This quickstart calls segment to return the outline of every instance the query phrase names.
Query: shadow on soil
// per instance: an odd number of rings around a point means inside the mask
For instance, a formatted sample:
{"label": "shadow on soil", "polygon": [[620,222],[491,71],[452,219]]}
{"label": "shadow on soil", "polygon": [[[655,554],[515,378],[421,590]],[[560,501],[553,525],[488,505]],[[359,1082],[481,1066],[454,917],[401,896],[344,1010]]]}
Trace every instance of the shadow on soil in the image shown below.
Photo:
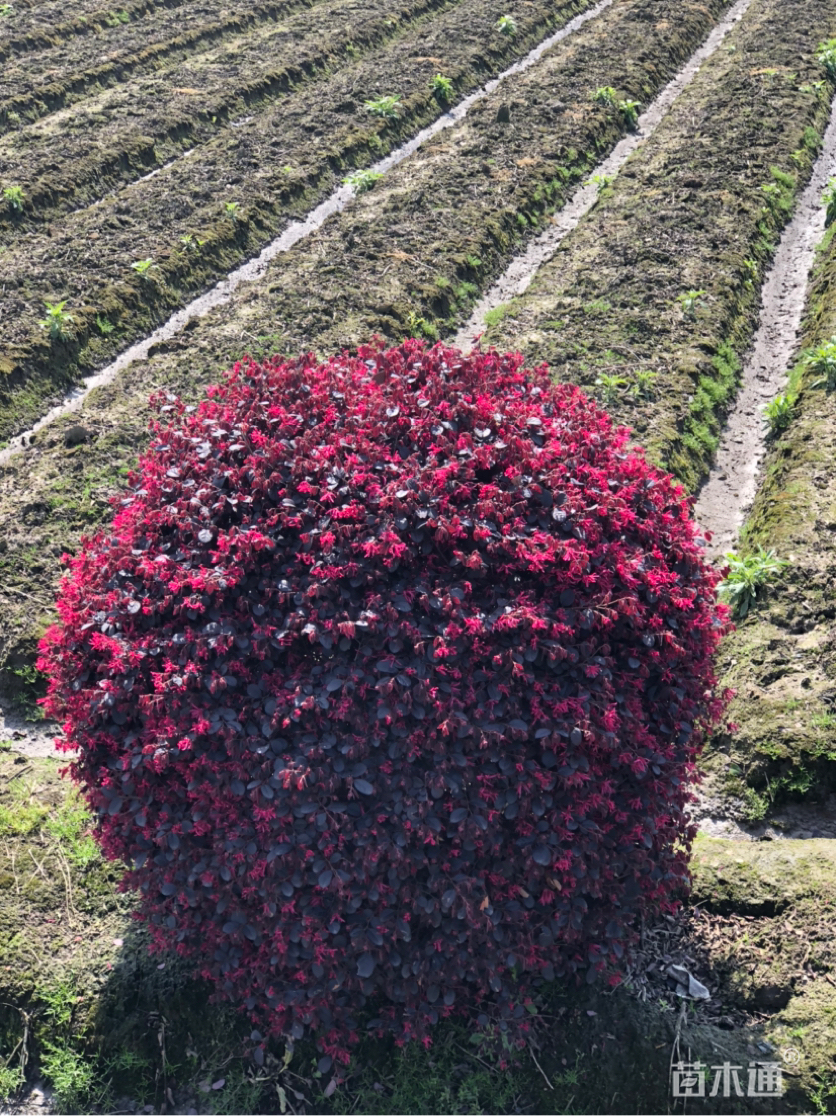
{"label": "shadow on soil", "polygon": [[[318,1054],[312,1042],[270,1046],[261,1067],[252,1058],[251,1024],[227,1005],[211,1003],[211,990],[176,957],[149,954],[144,928],[132,918],[133,899],[118,892],[119,867],[103,861],[88,831],[89,816],[52,759],[24,756],[0,744],[0,1095],[9,1095],[4,1111],[33,1112],[31,1086],[39,1080],[56,1112],[231,1113],[657,1113],[683,1110],[671,1091],[671,1064],[679,1059],[708,1067],[704,1098],[688,1100],[689,1111],[711,1113],[836,1112],[836,986],[831,928],[836,894],[836,841],[744,843],[700,838],[694,853],[695,889],[690,910],[645,932],[624,986],[612,991],[558,987],[545,989],[529,1050],[517,1053],[475,1038],[467,1020],[440,1024],[430,1050],[363,1038],[342,1083],[318,1072]],[[779,1060],[789,1047],[795,1052],[784,1063],[784,1098],[747,1096],[749,1066]],[[711,990],[712,1000],[703,1005],[679,999],[665,970],[669,961],[684,965]],[[743,1096],[736,1095],[734,1075],[726,1099],[721,1078],[714,1098],[708,1095],[724,1062],[736,1067]]]}

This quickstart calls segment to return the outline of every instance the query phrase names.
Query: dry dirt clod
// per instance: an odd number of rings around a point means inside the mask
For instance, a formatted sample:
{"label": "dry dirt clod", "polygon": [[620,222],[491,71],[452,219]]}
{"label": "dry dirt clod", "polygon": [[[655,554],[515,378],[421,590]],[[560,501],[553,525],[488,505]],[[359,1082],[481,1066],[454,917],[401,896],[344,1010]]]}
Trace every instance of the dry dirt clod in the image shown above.
{"label": "dry dirt clod", "polygon": [[64,444],[69,448],[75,447],[88,441],[91,435],[89,431],[83,426],[77,424],[68,428],[64,433]]}

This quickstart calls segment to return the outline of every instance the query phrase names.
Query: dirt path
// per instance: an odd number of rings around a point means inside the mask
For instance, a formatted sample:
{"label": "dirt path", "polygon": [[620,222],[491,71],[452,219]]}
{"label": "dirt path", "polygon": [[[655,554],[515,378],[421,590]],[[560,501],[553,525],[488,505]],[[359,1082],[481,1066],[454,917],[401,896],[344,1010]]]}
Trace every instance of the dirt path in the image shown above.
{"label": "dirt path", "polygon": [[835,107],[811,178],[799,200],[792,220],[784,231],[762,289],[759,325],[753,344],[743,362],[741,387],[726,423],[712,471],[698,494],[694,514],[701,527],[713,536],[708,552],[718,555],[733,547],[756,495],[768,442],[768,427],[763,414],[764,406],[784,389],[798,347],[802,321],[809,294],[809,281],[816,250],[824,233],[825,211],[820,198],[830,176],[836,174],[836,111]]}
{"label": "dirt path", "polygon": [[703,64],[719,47],[732,27],[741,20],[753,0],[738,0],[716,25],[705,42],[639,118],[635,132],[624,137],[597,169],[594,177],[582,185],[543,233],[533,241],[525,252],[514,258],[502,276],[477,302],[468,321],[458,332],[453,343],[468,353],[471,349],[473,341],[485,331],[489,314],[511,299],[525,292],[541,267],[552,258],[567,235],[573,231],[598,200],[601,180],[615,178],[629,158],[653,133],[670,109],[675,100],[696,75]]}
{"label": "dirt path", "polygon": [[[346,207],[355,196],[351,187],[342,185],[301,220],[293,222],[257,256],[236,269],[210,291],[196,298],[152,333],[126,350],[102,371],[89,378],[29,429],[13,438],[0,453],[0,465],[29,443],[32,436],[59,417],[77,411],[90,391],[111,382],[116,375],[131,364],[145,359],[153,348],[173,338],[191,321],[228,302],[234,291],[244,283],[254,283],[264,276],[268,263],[323,226],[326,220]],[[611,6],[613,0],[599,0],[598,4],[577,16],[536,46],[523,58],[471,94],[372,167],[372,173],[382,174],[395,167],[433,137],[464,119],[472,107],[497,90],[502,82],[528,70],[547,52]]]}
{"label": "dirt path", "polygon": [[[378,13],[352,29],[337,18],[348,0],[320,5],[333,23],[286,45],[275,65],[288,82],[298,72],[297,52],[317,44],[319,65],[331,69],[320,81],[307,81],[274,104],[268,100],[213,138],[204,136],[199,122],[179,138],[204,140],[189,158],[173,159],[159,174],[122,187],[114,197],[45,225],[36,223],[10,238],[0,259],[0,313],[7,321],[0,360],[9,401],[0,414],[0,441],[25,429],[46,411],[68,379],[102,367],[137,338],[147,338],[153,329],[284,233],[289,234],[272,249],[280,252],[299,238],[292,222],[302,220],[304,236],[351,199],[351,192],[338,186],[345,174],[393,151],[383,170],[397,163],[439,130],[456,122],[487,93],[485,75],[501,82],[515,73],[517,60],[524,69],[613,1],[570,0],[558,8],[545,0],[527,6],[512,40],[494,33],[495,15],[504,9],[500,0],[463,0],[457,3],[405,0],[381,13],[376,3],[353,3],[357,13]],[[75,146],[59,145],[73,175],[120,176],[125,161],[141,165],[157,156],[154,138],[137,134],[127,153],[119,143],[77,161]],[[66,299],[74,319],[71,339],[52,345],[38,325],[46,299]],[[462,100],[448,113],[433,95],[428,82],[439,65],[438,50]],[[389,120],[367,112],[363,99],[395,89],[403,100],[397,119]],[[224,281],[226,290],[259,274],[263,259]],[[163,129],[194,113],[181,96],[172,124],[161,110]],[[172,324],[173,331],[214,303],[211,297]],[[155,264],[144,280],[132,270],[133,262],[151,258]],[[412,27],[406,16],[411,12],[425,16]],[[227,201],[238,207],[233,217],[224,209]],[[56,194],[67,184],[57,175]],[[348,45],[360,58],[344,56]],[[544,27],[558,27],[543,40]],[[390,23],[400,13],[403,26]]]}

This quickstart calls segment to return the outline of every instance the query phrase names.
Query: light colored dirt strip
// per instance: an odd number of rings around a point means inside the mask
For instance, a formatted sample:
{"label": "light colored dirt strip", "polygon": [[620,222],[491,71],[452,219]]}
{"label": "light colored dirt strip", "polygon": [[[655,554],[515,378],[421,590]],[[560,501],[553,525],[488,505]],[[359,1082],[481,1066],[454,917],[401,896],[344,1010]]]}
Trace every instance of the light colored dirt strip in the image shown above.
{"label": "light colored dirt strip", "polygon": [[[717,737],[703,759],[707,772],[703,809],[718,833],[742,818],[754,833],[802,825],[814,836],[829,835],[836,813],[836,452],[836,391],[827,388],[827,373],[800,358],[790,373],[797,397],[790,426],[771,444],[764,463],[763,478],[745,527],[742,551],[752,553],[758,545],[773,549],[788,565],[769,587],[759,590],[757,605],[724,642],[719,663],[725,683],[737,691],[728,714],[737,731]],[[813,270],[813,282],[799,342],[802,355],[828,343],[836,334],[836,225],[825,236]],[[821,229],[820,213],[810,224]]]}
{"label": "light colored dirt strip", "polygon": [[453,343],[469,353],[476,338],[484,332],[490,315],[511,299],[525,293],[540,268],[551,259],[567,235],[572,232],[597,202],[601,180],[616,177],[628,159],[656,129],[676,99],[698,72],[703,63],[716,51],[731,28],[742,19],[752,0],[737,0],[712,31],[707,40],[639,118],[634,132],[625,136],[595,171],[598,182],[591,180],[582,185],[542,234],[531,242],[525,252],[514,258],[499,280],[478,300],[468,321],[458,332]]}
{"label": "light colored dirt strip", "polygon": [[[428,78],[440,69],[452,84],[452,102],[499,71],[577,13],[592,6],[593,0],[573,0],[557,5],[513,0],[504,7],[486,0],[404,0],[384,6],[377,0],[319,0],[315,21],[307,10],[240,36],[115,89],[108,89],[0,140],[0,181],[14,182],[24,193],[24,214],[0,212],[0,239],[6,242],[31,229],[31,223],[52,224],[57,214],[78,209],[125,185],[152,166],[162,167],[185,149],[198,147],[240,163],[245,152],[269,165],[286,158],[293,141],[283,142],[287,123],[304,128],[307,153],[326,159],[341,148],[339,137],[352,129],[361,134],[372,120],[363,102],[382,93],[399,93],[407,126],[415,111],[416,87],[426,100]],[[504,35],[496,29],[496,11],[516,19],[516,35]],[[400,43],[400,53],[387,61],[384,54]],[[236,175],[238,167],[217,173]],[[434,98],[436,111],[444,105]]]}
{"label": "light colored dirt strip", "polygon": [[[16,432],[45,410],[44,404],[74,359],[84,368],[98,367],[133,338],[146,336],[155,323],[264,246],[276,234],[288,233],[272,250],[281,252],[350,200],[351,191],[343,187],[327,200],[347,170],[413,136],[375,171],[382,172],[406,157],[430,136],[461,119],[489,90],[477,84],[507,56],[517,57],[526,40],[538,43],[519,63],[522,70],[534,64],[544,51],[572,33],[612,2],[603,0],[572,18],[577,2],[556,9],[548,0],[525,5],[513,39],[495,32],[497,14],[508,8],[507,0],[463,0],[355,65],[349,66],[325,83],[287,97],[275,111],[252,122],[96,208],[67,218],[60,225],[13,240],[0,260],[5,289],[0,290],[0,312],[7,322],[0,359],[6,385],[5,412],[0,414],[0,438]],[[73,318],[74,339],[56,346],[36,324],[43,314],[41,299],[67,298]],[[447,70],[461,90],[477,90],[445,113],[428,84],[439,59],[424,52],[445,35],[452,43],[437,42]],[[398,119],[384,121],[365,110],[362,97],[396,87],[404,96]],[[225,280],[224,292],[259,273],[256,264]],[[155,265],[145,281],[130,270],[133,261],[151,258]],[[291,219],[325,199],[324,207],[294,226]],[[187,309],[186,320],[214,304],[211,298]],[[228,200],[240,206],[234,220],[224,210]],[[544,42],[541,37],[544,23],[559,25]],[[404,59],[415,59],[402,74]],[[502,79],[517,72],[515,62]],[[435,124],[415,135],[428,120]],[[221,195],[216,183],[227,183]]]}
{"label": "light colored dirt strip", "polygon": [[754,343],[744,359],[741,388],[722,434],[715,463],[695,502],[694,515],[701,527],[713,536],[708,550],[719,556],[733,546],[757,492],[769,431],[763,408],[785,388],[792,360],[797,351],[815,250],[825,230],[825,211],[820,198],[829,178],[836,173],[836,113],[834,109],[812,176],[799,201],[794,217],[783,234],[762,289],[759,324]]}
{"label": "light colored dirt strip", "polygon": [[805,0],[789,9],[777,0],[754,0],[746,15],[683,92],[651,138],[628,160],[619,176],[602,190],[597,204],[561,244],[555,256],[540,269],[525,294],[494,311],[484,341],[522,350],[528,359],[548,361],[559,378],[572,380],[597,392],[617,419],[629,423],[653,457],[673,470],[693,490],[706,475],[716,448],[719,429],[736,393],[740,355],[750,343],[756,323],[759,282],[800,185],[806,181],[828,117],[831,88],[815,56],[817,45],[830,32],[836,12],[834,0]]}
{"label": "light colored dirt strip", "polygon": [[0,638],[8,682],[25,681],[38,628],[48,618],[58,550],[74,546],[79,534],[107,514],[107,496],[146,439],[148,392],[165,385],[192,396],[246,348],[256,353],[278,349],[331,348],[366,338],[376,330],[397,338],[418,330],[449,329],[466,315],[478,290],[476,281],[491,282],[544,215],[560,205],[573,180],[586,173],[624,134],[620,114],[591,100],[590,92],[612,79],[624,96],[651,100],[705,37],[726,5],[676,0],[614,0],[613,4],[523,72],[512,76],[471,107],[465,118],[384,176],[375,188],[301,244],[275,259],[259,285],[240,289],[228,304],[150,353],[149,361],[132,365],[87,395],[77,415],[89,441],[73,449],[65,446],[66,417],[41,430],[23,455],[5,456],[0,491],[0,536],[7,546],[0,558]]}

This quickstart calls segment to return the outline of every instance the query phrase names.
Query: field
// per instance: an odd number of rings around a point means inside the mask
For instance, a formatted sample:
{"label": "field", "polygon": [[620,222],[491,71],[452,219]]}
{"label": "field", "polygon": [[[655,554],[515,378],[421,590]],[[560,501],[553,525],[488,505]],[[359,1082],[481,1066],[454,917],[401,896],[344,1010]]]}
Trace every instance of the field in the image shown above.
{"label": "field", "polygon": [[[836,243],[821,195],[836,172],[836,0],[233,0],[223,8],[190,0],[138,0],[107,10],[94,1],[20,0],[0,6],[0,1102],[15,1112],[684,1112],[669,1083],[674,1059],[782,1062],[784,1098],[721,1094],[688,1102],[694,1112],[836,1112],[836,603]],[[51,621],[62,556],[111,516],[111,503],[148,440],[149,395],[164,388],[193,403],[239,357],[351,349],[377,335],[515,350],[596,396],[647,452],[686,487],[715,561],[773,550],[782,563],[720,648],[720,676],[735,692],[727,722],[704,750],[692,900],[679,916],[645,928],[625,984],[608,994],[561,986],[543,1003],[531,1049],[503,1066],[458,1024],[440,1024],[434,1047],[402,1050],[364,1039],[346,1080],[333,1090],[318,1072],[313,1045],[276,1051],[257,1069],[245,1053],[249,1028],[176,961],[149,956],[114,867],[102,860],[50,746],[56,729],[40,720],[36,643]],[[665,967],[681,963],[711,991],[711,1000],[679,1000]]]}

